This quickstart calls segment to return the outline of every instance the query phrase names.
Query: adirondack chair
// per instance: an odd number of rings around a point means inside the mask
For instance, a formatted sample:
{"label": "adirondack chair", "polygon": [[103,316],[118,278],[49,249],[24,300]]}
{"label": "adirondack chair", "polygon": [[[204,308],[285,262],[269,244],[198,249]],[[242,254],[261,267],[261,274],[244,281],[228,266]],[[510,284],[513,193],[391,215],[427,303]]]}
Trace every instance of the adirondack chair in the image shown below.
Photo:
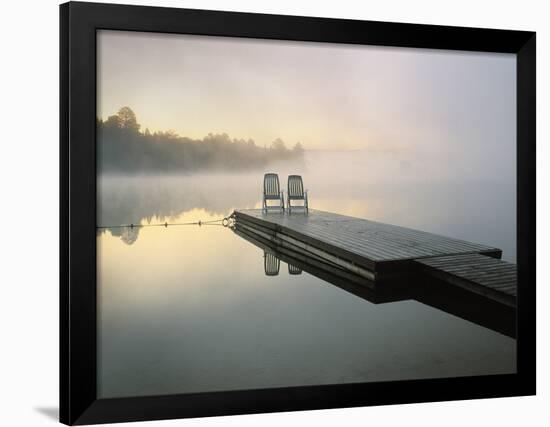
{"label": "adirondack chair", "polygon": [[[284,198],[283,193],[280,189],[278,175],[274,173],[268,173],[264,175],[263,194],[263,209],[266,213],[270,210],[276,209],[280,211],[280,212],[284,212]],[[268,202],[270,200],[274,200],[280,202],[276,205],[269,205]]]}
{"label": "adirondack chair", "polygon": [[[306,214],[308,211],[308,202],[307,189],[305,192],[301,175],[290,175],[287,182],[288,186],[287,199],[287,205],[289,214],[291,213],[293,206],[294,208],[298,207],[303,209]],[[298,205],[292,206],[291,202],[292,200],[297,201],[303,201],[303,205]]]}
{"label": "adirondack chair", "polygon": [[264,251],[264,271],[266,276],[276,276],[279,274],[280,264],[280,259],[278,258],[274,255],[270,253]]}

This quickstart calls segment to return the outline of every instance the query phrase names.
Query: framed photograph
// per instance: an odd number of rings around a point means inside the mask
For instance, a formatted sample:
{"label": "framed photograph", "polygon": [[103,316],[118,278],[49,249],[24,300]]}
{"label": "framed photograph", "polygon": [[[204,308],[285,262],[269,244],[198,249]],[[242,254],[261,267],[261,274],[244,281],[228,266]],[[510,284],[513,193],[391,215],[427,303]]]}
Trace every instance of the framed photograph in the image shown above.
{"label": "framed photograph", "polygon": [[535,394],[535,36],[533,32],[72,2],[60,6],[61,155],[60,354],[60,418],[69,425],[526,395]]}

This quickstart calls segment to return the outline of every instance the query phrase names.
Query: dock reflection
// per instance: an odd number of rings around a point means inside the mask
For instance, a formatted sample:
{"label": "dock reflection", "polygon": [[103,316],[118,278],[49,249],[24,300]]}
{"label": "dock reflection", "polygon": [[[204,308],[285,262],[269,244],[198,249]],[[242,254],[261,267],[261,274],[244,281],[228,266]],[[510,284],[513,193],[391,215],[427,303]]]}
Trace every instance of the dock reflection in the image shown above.
{"label": "dock reflection", "polygon": [[264,251],[264,273],[268,276],[276,276],[280,274],[280,262],[288,264],[288,275],[297,275],[305,272],[346,291],[373,304],[383,304],[401,301],[413,300],[461,318],[510,337],[516,338],[516,310],[513,308],[430,277],[409,277],[393,282],[377,284],[364,278],[312,257],[308,257],[255,235],[250,234],[246,230],[236,226],[233,230],[235,234]]}

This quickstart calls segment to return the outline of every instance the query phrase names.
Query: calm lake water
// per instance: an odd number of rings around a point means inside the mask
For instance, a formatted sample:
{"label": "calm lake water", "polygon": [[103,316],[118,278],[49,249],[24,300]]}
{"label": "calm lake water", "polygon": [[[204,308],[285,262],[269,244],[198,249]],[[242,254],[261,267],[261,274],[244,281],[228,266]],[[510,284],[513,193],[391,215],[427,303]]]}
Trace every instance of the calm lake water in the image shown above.
{"label": "calm lake water", "polygon": [[[516,371],[516,340],[413,300],[374,304],[308,274],[290,275],[283,261],[278,276],[265,276],[263,251],[220,225],[167,227],[115,228],[98,232],[98,393],[101,398],[309,385],[509,373]],[[310,152],[305,165],[291,170],[282,166],[272,168],[285,183],[287,173],[301,173],[310,192],[310,207],[409,227],[503,248],[503,259],[515,262],[515,180],[436,172],[439,165],[426,166],[390,158],[392,153],[338,152]],[[141,224],[204,221],[225,217],[236,208],[259,207],[263,170],[254,173],[163,176],[100,176],[98,225]]]}

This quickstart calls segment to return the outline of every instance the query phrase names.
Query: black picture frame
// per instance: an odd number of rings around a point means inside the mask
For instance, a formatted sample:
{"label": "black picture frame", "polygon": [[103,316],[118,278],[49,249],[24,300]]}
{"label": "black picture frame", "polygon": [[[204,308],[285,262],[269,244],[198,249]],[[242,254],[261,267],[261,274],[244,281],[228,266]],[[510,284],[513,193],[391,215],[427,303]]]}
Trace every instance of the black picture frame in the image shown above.
{"label": "black picture frame", "polygon": [[[535,211],[536,67],[536,36],[534,32],[288,16],[75,2],[60,5],[60,422],[68,424],[84,424],[283,411],[528,395],[536,393],[535,342],[535,250]],[[330,385],[128,398],[96,399],[96,31],[101,29],[325,42],[472,51],[513,53],[517,55],[517,262],[518,272],[517,321],[517,374],[336,385]]]}

